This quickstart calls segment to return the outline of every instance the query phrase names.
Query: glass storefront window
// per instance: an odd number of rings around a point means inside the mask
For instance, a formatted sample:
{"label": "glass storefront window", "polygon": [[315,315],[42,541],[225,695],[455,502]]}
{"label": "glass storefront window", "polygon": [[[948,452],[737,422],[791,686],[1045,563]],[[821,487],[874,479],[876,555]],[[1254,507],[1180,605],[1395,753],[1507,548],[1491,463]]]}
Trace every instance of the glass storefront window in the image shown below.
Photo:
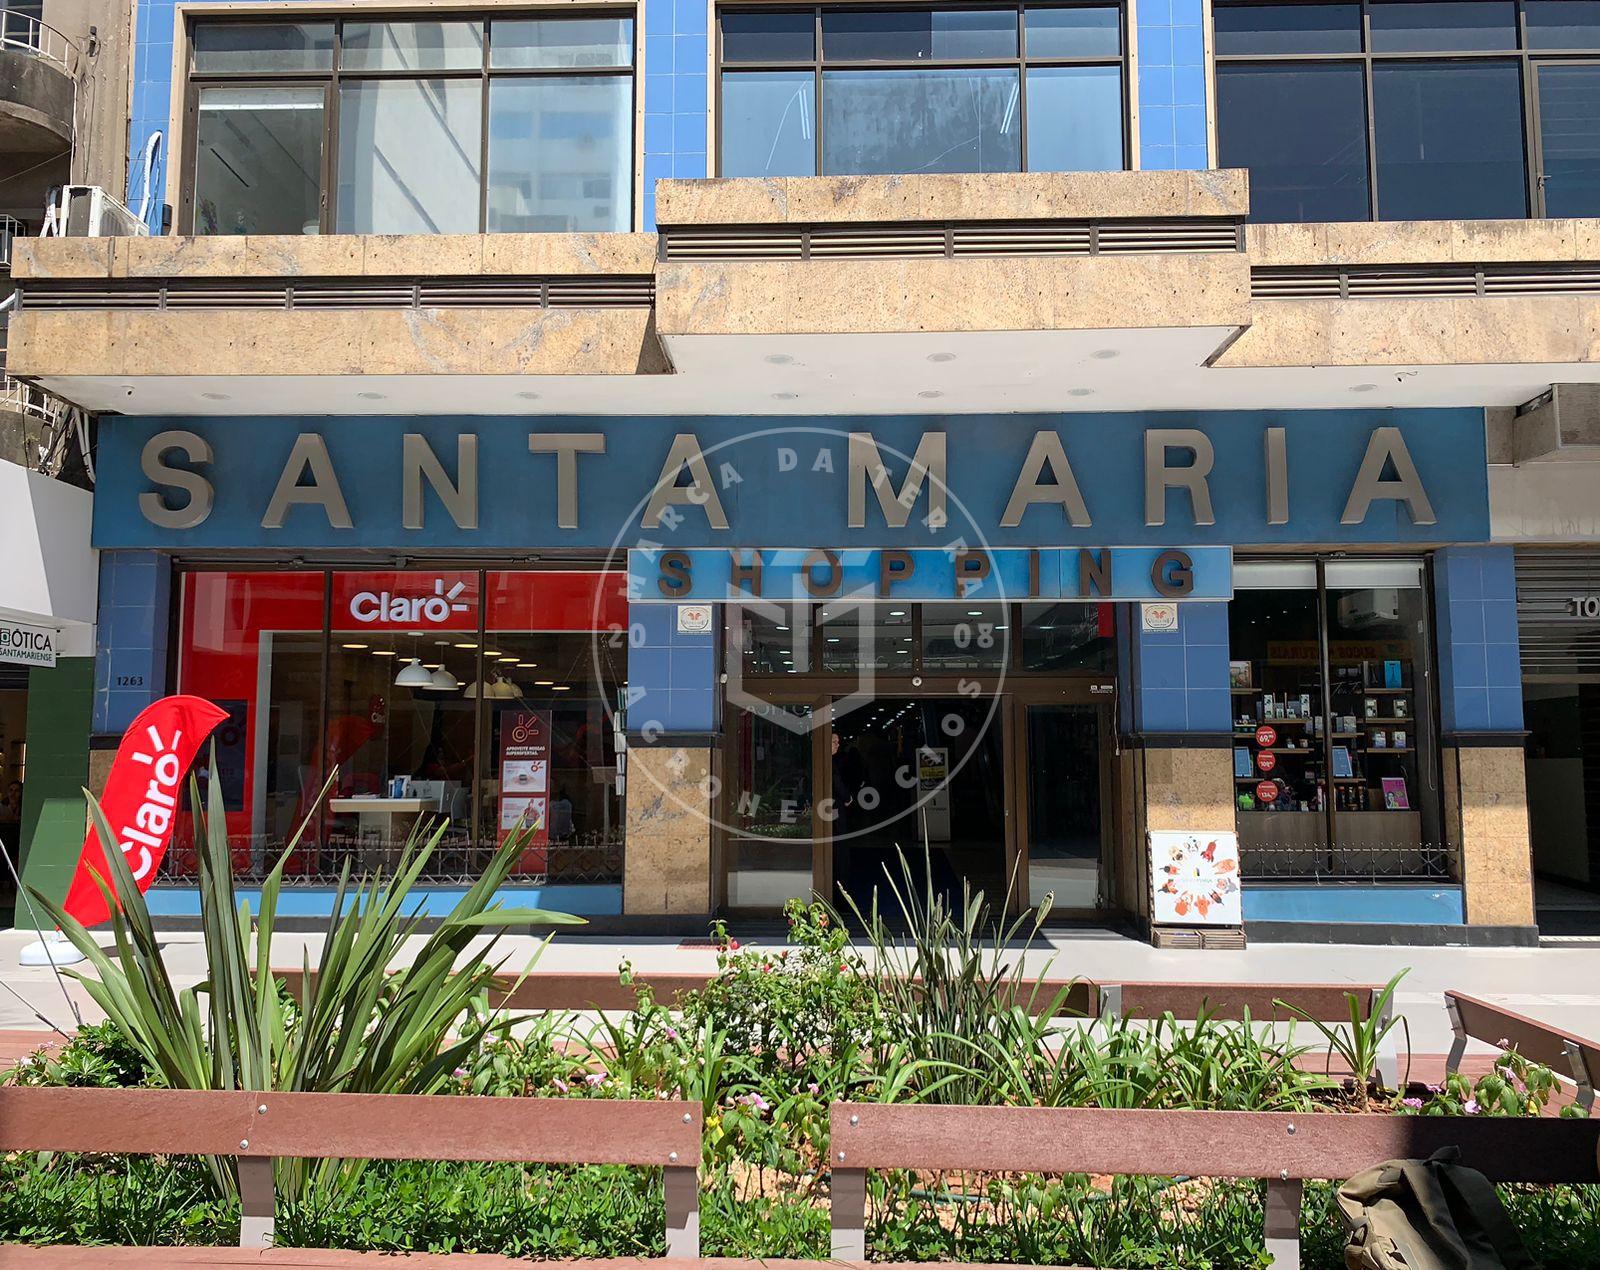
{"label": "glass storefront window", "polygon": [[317,231],[320,216],[326,95],[321,87],[271,86],[238,88],[219,86],[200,89],[197,95],[195,192],[195,232],[209,234],[297,234]]}
{"label": "glass storefront window", "polygon": [[[209,777],[220,781],[234,866],[240,873],[259,875],[270,868],[298,828],[312,815],[324,777],[322,706],[326,576],[320,572],[236,573],[187,574],[183,584],[182,639],[178,662],[177,690],[209,699],[230,716],[215,732],[216,764]],[[187,818],[178,825],[162,874],[192,876],[197,868],[194,822]],[[316,871],[322,827],[313,822],[286,871],[293,877]]]}
{"label": "glass storefront window", "polygon": [[1009,663],[1010,632],[1007,607],[1003,605],[957,602],[924,605],[922,615],[922,664],[924,669],[936,671],[1001,670]]}
{"label": "glass storefront window", "polygon": [[730,656],[739,657],[745,675],[780,675],[805,673],[810,668],[809,631],[806,606],[763,605],[727,606],[728,631],[734,643],[729,650]]}
{"label": "glass storefront window", "polygon": [[778,909],[790,898],[805,899],[811,896],[813,875],[812,774],[813,743],[812,706],[769,704],[754,711],[729,710],[729,725],[732,741],[731,824],[727,839],[727,905],[733,908]]}
{"label": "glass storefront window", "polygon": [[914,646],[911,605],[864,604],[821,605],[814,611],[817,620],[814,637],[820,669],[827,671],[851,671],[862,669],[891,672],[909,672],[913,669]]}
{"label": "glass storefront window", "polygon": [[[260,876],[308,816],[312,823],[286,870],[292,879],[330,881],[347,862],[356,873],[391,865],[418,821],[442,835],[425,877],[436,882],[474,876],[509,829],[523,825],[531,836],[519,870],[524,880],[619,881],[623,822],[613,716],[626,680],[627,610],[617,575],[551,571],[501,572],[411,570],[382,572],[196,573],[184,577],[179,688],[214,700],[231,714],[217,734],[217,764],[238,871]],[[193,827],[168,855],[168,876],[194,876]],[[315,815],[316,797],[327,775],[335,774],[327,803]]]}
{"label": "glass storefront window", "polygon": [[1115,628],[1113,607],[1109,604],[1073,602],[1025,604],[1021,606],[1022,628],[1022,669],[1029,671],[1108,671],[1114,663]]}
{"label": "glass storefront window", "polygon": [[1239,836],[1246,869],[1257,876],[1410,877],[1439,875],[1445,855],[1439,850],[1428,666],[1428,614],[1419,561],[1362,561],[1242,563],[1235,568],[1235,598],[1229,606],[1234,767]]}

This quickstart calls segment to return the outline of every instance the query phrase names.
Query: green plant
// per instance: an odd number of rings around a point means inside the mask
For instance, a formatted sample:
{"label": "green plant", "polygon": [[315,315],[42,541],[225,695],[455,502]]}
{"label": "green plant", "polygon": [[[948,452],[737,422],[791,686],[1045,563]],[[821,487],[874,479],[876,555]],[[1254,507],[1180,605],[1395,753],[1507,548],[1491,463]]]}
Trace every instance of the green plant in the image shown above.
{"label": "green plant", "polygon": [[112,1021],[81,1026],[67,1042],[57,1050],[42,1049],[28,1056],[10,1071],[0,1074],[0,1082],[26,1086],[135,1087],[149,1083],[152,1071],[144,1055]]}
{"label": "green plant", "polygon": [[[1442,1085],[1428,1087],[1427,1097],[1410,1096],[1398,1099],[1395,1108],[1398,1113],[1431,1116],[1472,1115],[1521,1117],[1541,1115],[1560,1089],[1560,1082],[1553,1070],[1524,1057],[1513,1048],[1506,1048],[1497,1058],[1491,1071],[1471,1080],[1459,1072],[1449,1073]],[[1567,1118],[1585,1118],[1588,1113],[1574,1101],[1561,1107],[1560,1115]]]}
{"label": "green plant", "polygon": [[[1397,1027],[1403,1029],[1408,1071],[1410,1050],[1409,1028],[1403,1015],[1393,1013],[1393,1001],[1398,985],[1408,972],[1409,967],[1397,973],[1373,996],[1369,1010],[1363,1013],[1357,992],[1344,993],[1350,1022],[1329,1023],[1318,1019],[1302,1008],[1277,1000],[1275,1006],[1312,1025],[1327,1040],[1329,1061],[1336,1052],[1350,1069],[1359,1108],[1364,1112],[1371,1108],[1370,1090],[1379,1083],[1379,1061],[1386,1040]],[[1402,1074],[1400,1082],[1404,1086],[1407,1077]]]}
{"label": "green plant", "polygon": [[[844,904],[865,933],[873,954],[870,984],[877,995],[883,1042],[898,1046],[903,1057],[915,1064],[919,1078],[901,1085],[912,1096],[945,1103],[1036,1102],[1031,1061],[1047,1053],[1055,1018],[1066,1013],[1071,984],[1050,992],[1045,983],[1053,958],[1031,977],[1024,965],[1050,907],[1048,903],[1008,920],[994,914],[984,894],[964,886],[959,908],[934,884],[928,845],[924,843],[925,868],[920,886],[903,852],[898,852],[899,878],[885,872],[899,921],[886,919],[875,887],[865,909],[846,891]],[[1010,890],[999,911],[1010,908]]]}
{"label": "green plant", "polygon": [[[191,802],[200,818],[199,889],[208,979],[178,992],[169,977],[148,909],[120,850],[105,852],[112,877],[96,879],[109,904],[116,951],[109,956],[83,926],[44,895],[34,895],[95,970],[73,975],[151,1069],[152,1082],[176,1088],[395,1093],[427,1093],[443,1089],[462,1059],[476,1050],[489,1025],[471,1007],[485,998],[502,964],[493,960],[494,947],[507,926],[581,920],[539,910],[502,908],[493,899],[516,863],[523,841],[514,834],[492,855],[483,873],[406,961],[393,969],[410,938],[421,933],[420,903],[407,910],[407,901],[443,832],[411,835],[390,878],[380,870],[351,887],[349,861],[341,871],[314,978],[307,955],[300,997],[290,1000],[268,962],[284,868],[306,826],[302,826],[262,885],[259,916],[236,897],[219,782],[211,782],[204,816],[197,783],[191,781]],[[280,1193],[293,1201],[305,1191],[348,1183],[363,1167],[353,1162],[280,1160],[275,1168]],[[219,1195],[237,1193],[233,1161],[213,1158],[208,1163]],[[118,842],[92,795],[89,807],[101,843]],[[487,931],[490,938],[464,966],[456,967],[468,944]]]}

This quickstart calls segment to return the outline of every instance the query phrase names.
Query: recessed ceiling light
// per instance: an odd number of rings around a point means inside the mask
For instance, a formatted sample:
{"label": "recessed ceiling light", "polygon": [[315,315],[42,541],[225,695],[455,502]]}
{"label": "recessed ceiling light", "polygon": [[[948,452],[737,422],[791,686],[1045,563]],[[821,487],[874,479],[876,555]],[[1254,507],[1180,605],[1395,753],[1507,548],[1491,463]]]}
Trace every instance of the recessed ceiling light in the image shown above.
{"label": "recessed ceiling light", "polygon": [[793,360],[792,356],[780,353],[767,355],[764,359],[767,363],[775,365],[784,365],[791,364]]}
{"label": "recessed ceiling light", "polygon": [[515,394],[518,398],[526,400],[537,400],[540,396],[539,392],[526,390],[524,391],[519,391]]}
{"label": "recessed ceiling light", "polygon": [[367,400],[381,400],[385,399],[385,394],[371,391],[364,391],[357,394],[359,398]]}
{"label": "recessed ceiling light", "polygon": [[546,680],[535,681],[535,686],[543,686],[547,687],[552,686],[554,681]]}
{"label": "recessed ceiling light", "polygon": [[888,616],[895,617],[901,617],[905,616],[905,610],[891,610]]}
{"label": "recessed ceiling light", "polygon": [[570,685],[554,685],[552,690],[558,692],[570,690]]}
{"label": "recessed ceiling light", "polygon": [[484,656],[491,658],[497,658],[502,655],[497,650],[486,647],[484,649]]}
{"label": "recessed ceiling light", "polygon": [[948,352],[938,352],[927,356],[928,362],[939,363],[949,362],[956,359],[956,354]]}
{"label": "recessed ceiling light", "polygon": [[799,394],[792,392],[777,392],[772,394],[772,399],[777,400],[793,400],[798,398]]}
{"label": "recessed ceiling light", "polygon": [[442,663],[425,664],[423,664],[425,670],[435,670],[442,669]]}
{"label": "recessed ceiling light", "polygon": [[349,642],[342,644],[342,648],[350,650],[364,650],[370,646],[364,643]]}
{"label": "recessed ceiling light", "polygon": [[397,655],[395,651],[391,650],[373,650],[372,655],[380,657],[393,657]]}
{"label": "recessed ceiling light", "polygon": [[215,401],[222,401],[231,399],[229,394],[208,391],[200,394],[202,398]]}
{"label": "recessed ceiling light", "polygon": [[1086,397],[1094,394],[1095,390],[1085,387],[1076,387],[1067,390],[1067,395],[1074,397]]}
{"label": "recessed ceiling light", "polygon": [[1095,350],[1091,355],[1094,359],[1103,360],[1113,359],[1119,356],[1119,351],[1114,349],[1103,349]]}
{"label": "recessed ceiling light", "polygon": [[939,390],[923,390],[918,393],[919,398],[930,399],[934,399],[944,396],[943,392]]}
{"label": "recessed ceiling light", "polygon": [[1348,390],[1353,393],[1365,393],[1375,391],[1379,385],[1369,383],[1353,385]]}
{"label": "recessed ceiling light", "polygon": [[516,655],[510,654],[498,654],[498,660],[505,662],[517,662],[517,658]]}
{"label": "recessed ceiling light", "polygon": [[982,616],[982,611],[978,610],[967,610],[967,616],[976,617]]}
{"label": "recessed ceiling light", "polygon": [[522,662],[520,661],[516,663],[518,668],[536,668],[537,663],[533,662]]}
{"label": "recessed ceiling light", "polygon": [[475,643],[469,642],[462,642],[455,645],[456,648],[464,650],[474,650],[478,647]]}

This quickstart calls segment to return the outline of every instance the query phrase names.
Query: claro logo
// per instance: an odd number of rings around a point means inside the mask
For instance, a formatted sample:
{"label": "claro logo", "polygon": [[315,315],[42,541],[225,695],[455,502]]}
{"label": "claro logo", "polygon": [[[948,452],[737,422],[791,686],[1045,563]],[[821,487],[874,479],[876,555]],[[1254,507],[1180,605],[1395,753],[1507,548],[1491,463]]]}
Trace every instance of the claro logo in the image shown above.
{"label": "claro logo", "polygon": [[157,729],[152,726],[146,729],[155,755],[140,751],[132,755],[133,761],[151,768],[151,776],[143,799],[135,810],[132,824],[121,827],[118,845],[126,858],[135,880],[141,882],[154,863],[155,855],[164,849],[176,810],[179,783],[185,767],[177,754],[184,733],[175,729],[170,741],[164,741]]}
{"label": "claro logo", "polygon": [[351,618],[360,623],[389,622],[418,624],[423,623],[444,624],[453,613],[470,611],[470,605],[458,598],[466,588],[466,583],[458,581],[447,589],[443,579],[434,579],[433,595],[407,596],[384,591],[361,591],[351,598],[349,610]]}

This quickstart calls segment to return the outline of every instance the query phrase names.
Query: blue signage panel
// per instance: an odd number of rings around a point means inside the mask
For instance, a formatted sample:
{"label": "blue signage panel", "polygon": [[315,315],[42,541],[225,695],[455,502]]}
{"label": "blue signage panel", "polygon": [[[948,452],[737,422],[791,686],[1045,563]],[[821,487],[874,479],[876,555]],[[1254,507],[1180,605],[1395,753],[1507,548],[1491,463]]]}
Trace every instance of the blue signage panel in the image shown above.
{"label": "blue signage panel", "polygon": [[1153,548],[1019,548],[943,550],[851,549],[631,549],[628,555],[628,599],[638,602],[686,603],[750,599],[776,602],[846,599],[856,603],[967,599],[999,602],[1023,599],[1224,600],[1232,598],[1232,549],[1227,547]]}
{"label": "blue signage panel", "polygon": [[101,421],[94,540],[100,548],[460,551],[516,552],[641,546],[798,548],[1245,545],[1487,541],[1489,526],[1482,410],[1440,410],[777,418],[408,417],[108,418]]}

